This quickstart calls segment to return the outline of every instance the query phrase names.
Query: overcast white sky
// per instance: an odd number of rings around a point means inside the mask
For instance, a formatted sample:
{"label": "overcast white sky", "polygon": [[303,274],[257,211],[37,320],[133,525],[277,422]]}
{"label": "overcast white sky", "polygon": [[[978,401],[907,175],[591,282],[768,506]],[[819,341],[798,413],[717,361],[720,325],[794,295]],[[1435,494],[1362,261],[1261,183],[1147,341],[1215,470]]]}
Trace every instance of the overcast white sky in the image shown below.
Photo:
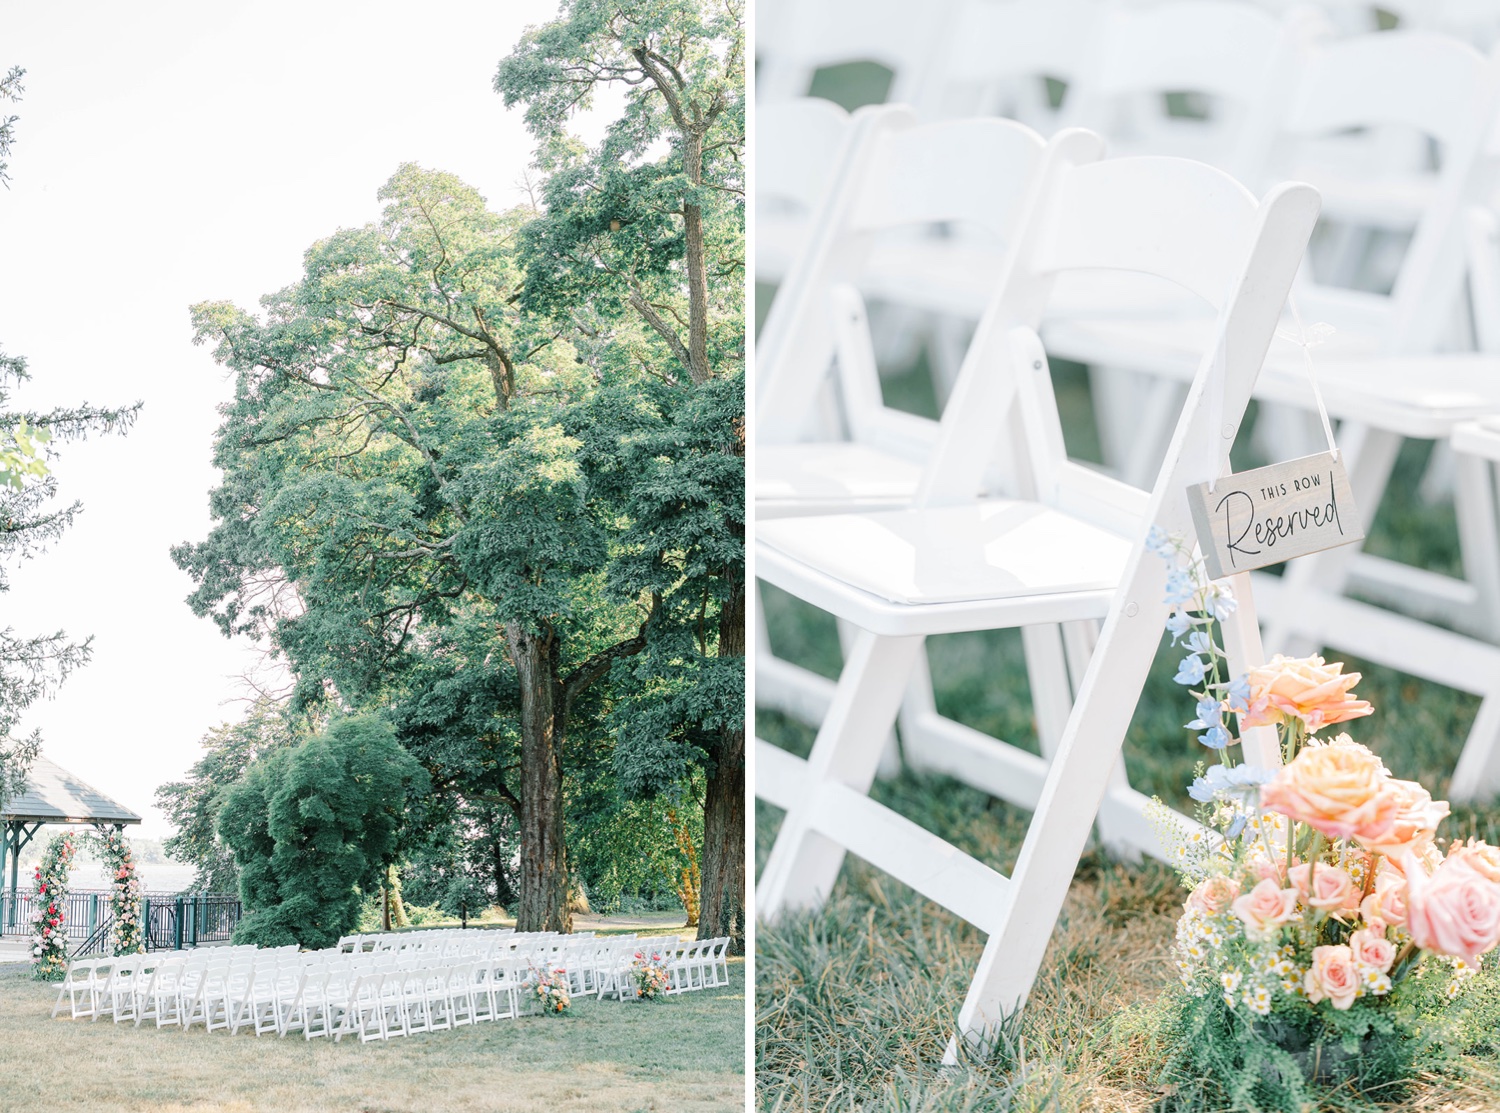
{"label": "overcast white sky", "polygon": [[0,190],[0,347],[28,358],[34,379],[14,401],[28,408],[77,402],[146,404],[132,433],[69,446],[55,469],[66,496],[84,500],[85,513],[53,551],[14,570],[12,592],[0,598],[0,627],[95,636],[95,658],[28,720],[44,732],[44,754],[145,817],[140,835],[159,838],[171,831],[153,803],[156,786],[181,776],[199,755],[198,741],[208,728],[242,714],[240,674],[251,658],[183,603],[192,584],[168,559],[169,545],[207,535],[215,406],[231,394],[224,372],[190,342],[189,303],[227,297],[245,306],[298,277],[303,249],[339,227],[363,224],[378,215],[376,191],[403,160],[454,172],[478,187],[496,208],[516,204],[533,142],[491,88],[494,69],[526,26],[553,18],[558,0],[271,3],[46,3],[0,0],[0,69],[19,64],[28,70],[8,193]]}

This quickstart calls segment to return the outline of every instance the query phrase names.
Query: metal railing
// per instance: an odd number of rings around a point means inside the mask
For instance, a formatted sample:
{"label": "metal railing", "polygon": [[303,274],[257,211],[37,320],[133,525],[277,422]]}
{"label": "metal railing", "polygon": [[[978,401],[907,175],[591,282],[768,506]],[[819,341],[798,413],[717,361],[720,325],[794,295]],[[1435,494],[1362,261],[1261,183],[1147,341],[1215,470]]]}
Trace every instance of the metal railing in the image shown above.
{"label": "metal railing", "polygon": [[[229,940],[242,914],[239,898],[223,894],[185,894],[150,892],[142,894],[142,922],[147,950],[176,949]],[[113,922],[109,890],[75,890],[66,894],[62,927],[71,953],[81,957],[91,953],[104,953],[109,947],[109,925]],[[0,890],[0,933],[12,937],[30,937],[39,903],[34,889],[9,890]]]}

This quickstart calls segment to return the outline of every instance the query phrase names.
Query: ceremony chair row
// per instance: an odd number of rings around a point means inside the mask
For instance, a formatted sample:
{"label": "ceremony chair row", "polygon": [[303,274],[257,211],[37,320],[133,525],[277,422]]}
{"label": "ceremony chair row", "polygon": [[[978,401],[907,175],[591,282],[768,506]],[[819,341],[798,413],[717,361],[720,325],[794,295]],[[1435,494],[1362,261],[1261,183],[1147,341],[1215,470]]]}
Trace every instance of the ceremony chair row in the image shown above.
{"label": "ceremony chair row", "polygon": [[[762,741],[756,745],[756,792],[786,812],[757,888],[758,913],[769,921],[825,900],[849,851],[984,930],[989,938],[958,1020],[958,1038],[979,1038],[1025,1000],[1094,820],[1107,843],[1140,851],[1157,842],[1144,799],[1126,784],[1119,750],[1167,616],[1163,564],[1142,545],[1149,526],[1187,535],[1186,487],[1221,476],[1319,211],[1318,193],[1307,184],[1278,184],[1260,202],[1230,175],[1200,162],[1164,157],[1105,158],[1101,136],[1071,128],[1046,141],[1021,124],[995,119],[918,127],[908,115],[875,157],[881,172],[857,178],[887,186],[864,194],[853,221],[883,228],[898,213],[929,223],[954,210],[980,217],[1007,237],[1003,266],[938,425],[930,432],[913,489],[890,510],[825,505],[820,513],[758,516],[755,565],[760,578],[841,619],[850,633],[847,659],[806,762]],[[1149,492],[1071,462],[1065,449],[1040,328],[1066,273],[1140,272],[1175,285],[1212,307],[1213,320],[1160,474]],[[931,732],[922,757],[1035,812],[1015,868],[1009,878],[871,799],[867,792],[904,699],[903,740],[910,745],[909,723]],[[1020,627],[1031,651],[1041,755],[948,726],[933,709],[921,649],[930,634]],[[824,290],[804,316],[843,352],[869,348],[855,292],[838,269],[850,256],[833,253],[808,272]],[[759,468],[804,416],[785,402],[814,395],[777,366],[757,409]],[[1229,622],[1230,660],[1239,668],[1261,656],[1252,590],[1243,574],[1234,578],[1241,609]],[[817,251],[831,245],[839,222],[819,220]],[[1249,756],[1273,762],[1263,739],[1250,731]],[[863,114],[859,126],[874,128],[894,110]]]}
{"label": "ceremony chair row", "polygon": [[[1403,437],[1446,440],[1458,425],[1500,411],[1500,357],[1438,350],[1465,342],[1454,330],[1467,275],[1474,298],[1485,295],[1478,268],[1494,269],[1500,248],[1475,243],[1494,158],[1484,147],[1500,86],[1497,64],[1460,41],[1419,32],[1385,32],[1329,42],[1303,36],[1247,5],[1191,0],[1142,8],[1136,34],[1116,34],[1088,106],[1119,96],[1197,88],[1242,103],[1234,163],[1263,167],[1248,179],[1264,186],[1287,177],[1310,178],[1323,192],[1325,212],[1413,233],[1389,296],[1352,291],[1300,274],[1294,288],[1303,321],[1334,320],[1340,331],[1316,356],[1318,375],[1366,529],[1380,505]],[[757,216],[802,191],[814,230],[778,290],[758,346],[756,509],[758,519],[909,505],[938,436],[938,424],[884,406],[866,299],[968,315],[990,298],[1004,275],[1022,200],[1036,167],[1042,138],[1008,120],[974,119],[920,124],[909,109],[888,105],[847,116],[827,102],[809,101],[761,109]],[[1466,577],[1459,580],[1371,556],[1354,546],[1298,561],[1283,580],[1259,578],[1268,650],[1305,653],[1327,645],[1482,698],[1452,784],[1454,799],[1482,799],[1500,788],[1500,585],[1493,488],[1481,467],[1453,468]],[[1208,307],[1139,275],[1061,276],[1038,328],[1049,352],[1091,364],[1097,413],[1118,417],[1115,473],[1138,487],[1149,485],[1214,322]],[[901,716],[907,759],[993,790],[1017,771],[994,762],[992,741],[937,714],[920,661]],[[1285,319],[1255,390],[1262,407],[1256,431],[1281,430],[1269,453],[1281,459],[1317,450],[1322,431],[1298,415],[1314,410],[1298,324]],[[1024,640],[1044,753],[1066,719],[1065,676],[1079,677],[1093,636],[1086,625],[1051,633],[1028,626]],[[1287,150],[1334,132],[1398,125],[1442,141],[1439,170],[1377,176],[1379,149],[1355,159],[1343,135],[1322,162],[1291,159]],[[829,713],[834,686],[774,655],[760,614],[756,701],[817,725]],[[990,429],[975,450],[993,455],[974,492],[1007,490],[1001,431]],[[1500,281],[1492,305],[1473,305],[1476,321],[1500,315]],[[1144,830],[1144,844],[1127,835],[1121,847],[1153,854],[1157,840]]]}
{"label": "ceremony chair row", "polygon": [[539,969],[564,975],[572,992],[628,999],[636,994],[629,972],[636,953],[647,946],[668,971],[670,995],[728,985],[727,938],[684,943],[674,938],[638,940],[635,936],[601,937],[504,932],[429,932],[345,938],[338,947],[304,953],[296,947],[230,946],[78,960],[70,963],[53,1011],[55,1017],[67,1000],[71,1017],[189,1029],[200,1021],[207,1031],[251,1029],[258,1035],[302,1031],[306,1038],[355,1034],[364,1041],[520,1016],[535,999],[527,991]]}

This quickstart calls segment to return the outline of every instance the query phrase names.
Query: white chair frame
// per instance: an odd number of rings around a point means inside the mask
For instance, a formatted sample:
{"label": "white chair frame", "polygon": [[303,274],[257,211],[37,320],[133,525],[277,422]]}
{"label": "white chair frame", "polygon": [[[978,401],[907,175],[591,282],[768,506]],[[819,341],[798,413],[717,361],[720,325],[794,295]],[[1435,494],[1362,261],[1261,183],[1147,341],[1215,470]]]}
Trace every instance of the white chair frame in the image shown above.
{"label": "white chair frame", "polygon": [[[755,789],[787,812],[756,891],[759,913],[769,921],[827,899],[847,849],[990,934],[947,1057],[956,1060],[958,1038],[974,1039],[1024,1003],[1095,818],[1147,824],[1139,801],[1119,791],[1120,746],[1163,629],[1165,569],[1142,545],[1148,525],[1187,531],[1186,486],[1224,473],[1232,433],[1236,430],[1318,212],[1316,191],[1301,185],[1279,186],[1260,203],[1220,171],[1180,160],[1130,159],[1101,162],[1099,137],[1079,131],[1060,134],[1050,146],[1001,293],[984,320],[968,357],[996,370],[966,377],[944,416],[942,436],[913,509],[888,515],[922,515],[928,507],[971,505],[999,422],[1023,429],[1038,490],[1046,504],[1133,519],[1133,543],[1118,588],[916,605],[883,601],[783,552],[779,545],[822,519],[786,519],[761,525],[756,549],[759,575],[862,628],[807,762],[758,741]],[[880,755],[876,742],[890,730],[928,633],[1096,619],[1105,623],[1050,763],[989,740],[989,764],[1007,773],[1000,794],[1035,811],[1017,866],[1009,879],[867,797]],[[1069,463],[1063,455],[1043,350],[1033,334],[1055,274],[1076,267],[1120,267],[1159,273],[1220,306],[1220,316],[1156,486],[1150,497],[1124,498],[1111,481]],[[1237,576],[1247,620],[1232,623],[1230,655],[1242,665],[1259,654],[1247,581]]]}

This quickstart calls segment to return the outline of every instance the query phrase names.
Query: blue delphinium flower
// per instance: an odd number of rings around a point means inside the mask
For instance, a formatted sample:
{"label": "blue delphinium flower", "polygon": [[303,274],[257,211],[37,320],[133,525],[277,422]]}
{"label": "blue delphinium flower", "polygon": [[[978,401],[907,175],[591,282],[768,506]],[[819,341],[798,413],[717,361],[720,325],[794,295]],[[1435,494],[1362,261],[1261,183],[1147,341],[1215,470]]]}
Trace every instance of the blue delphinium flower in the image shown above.
{"label": "blue delphinium flower", "polygon": [[1176,547],[1172,538],[1159,526],[1153,525],[1148,532],[1146,540],[1146,549],[1164,558],[1170,558],[1175,555]]}
{"label": "blue delphinium flower", "polygon": [[1175,606],[1179,606],[1193,599],[1196,593],[1196,586],[1187,571],[1179,569],[1170,573],[1167,579],[1165,603]]}
{"label": "blue delphinium flower", "polygon": [[1226,587],[1214,585],[1208,600],[1208,607],[1214,618],[1220,621],[1224,620],[1237,609],[1237,603],[1231,591]]}
{"label": "blue delphinium flower", "polygon": [[1203,680],[1206,674],[1206,668],[1202,659],[1194,654],[1190,654],[1181,661],[1177,674],[1173,678],[1176,683],[1186,685],[1198,684]]}
{"label": "blue delphinium flower", "polygon": [[1233,740],[1227,729],[1221,723],[1210,728],[1206,733],[1199,736],[1198,741],[1206,747],[1216,750],[1222,750],[1232,744]]}
{"label": "blue delphinium flower", "polygon": [[1244,713],[1249,711],[1250,691],[1248,676],[1242,676],[1230,684],[1227,694],[1227,702],[1229,710],[1236,713]]}
{"label": "blue delphinium flower", "polygon": [[1245,827],[1250,813],[1242,809],[1238,809],[1225,832],[1226,838],[1232,839],[1237,837]]}
{"label": "blue delphinium flower", "polygon": [[1208,632],[1203,630],[1196,630],[1188,637],[1185,644],[1189,652],[1206,655],[1212,654],[1216,649]]}
{"label": "blue delphinium flower", "polygon": [[1184,726],[1188,729],[1197,730],[1206,730],[1221,724],[1221,710],[1219,702],[1214,699],[1204,699],[1198,701],[1196,707],[1198,717]]}
{"label": "blue delphinium flower", "polygon": [[1231,768],[1221,765],[1213,765],[1190,785],[1188,791],[1191,798],[1200,802],[1208,802],[1219,796],[1248,804],[1258,799],[1260,786],[1275,778],[1277,774],[1276,770],[1245,764]]}
{"label": "blue delphinium flower", "polygon": [[1186,610],[1178,609],[1172,612],[1167,621],[1166,628],[1173,636],[1173,644],[1175,645],[1183,635],[1193,628],[1194,624],[1192,616]]}

